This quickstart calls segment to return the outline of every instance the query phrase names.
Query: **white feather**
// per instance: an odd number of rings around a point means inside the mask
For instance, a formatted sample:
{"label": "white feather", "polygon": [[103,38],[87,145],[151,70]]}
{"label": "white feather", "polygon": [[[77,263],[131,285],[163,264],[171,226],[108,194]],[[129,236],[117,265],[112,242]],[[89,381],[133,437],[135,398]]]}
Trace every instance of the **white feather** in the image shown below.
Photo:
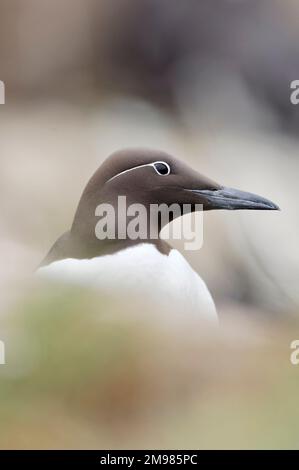
{"label": "white feather", "polygon": [[37,270],[38,276],[47,279],[91,287],[95,287],[101,291],[115,296],[120,294],[140,296],[145,302],[149,301],[160,307],[176,313],[184,318],[191,316],[195,319],[204,319],[217,320],[216,309],[211,295],[202,279],[191,267],[184,257],[177,250],[172,249],[168,255],[161,254],[155,246],[150,244],[141,244],[119,251],[114,254],[88,259],[66,259],[54,262]]}

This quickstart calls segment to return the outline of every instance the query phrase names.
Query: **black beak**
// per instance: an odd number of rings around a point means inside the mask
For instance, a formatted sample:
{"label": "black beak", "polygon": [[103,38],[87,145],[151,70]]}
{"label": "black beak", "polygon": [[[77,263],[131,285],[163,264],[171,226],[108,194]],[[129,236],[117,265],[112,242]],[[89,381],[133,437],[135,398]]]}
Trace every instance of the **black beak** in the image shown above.
{"label": "black beak", "polygon": [[269,200],[255,194],[238,190],[236,189],[223,187],[215,190],[189,190],[198,195],[204,205],[205,210],[220,209],[235,210],[239,209],[260,210],[280,210],[278,206]]}

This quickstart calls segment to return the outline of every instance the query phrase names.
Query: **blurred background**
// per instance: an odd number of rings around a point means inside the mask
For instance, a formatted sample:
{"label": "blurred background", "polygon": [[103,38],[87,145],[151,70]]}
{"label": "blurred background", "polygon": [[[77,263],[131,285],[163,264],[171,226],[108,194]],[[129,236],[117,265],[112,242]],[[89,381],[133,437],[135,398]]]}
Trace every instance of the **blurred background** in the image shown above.
{"label": "blurred background", "polygon": [[[290,342],[299,337],[299,260],[298,237],[299,107],[290,103],[290,82],[299,79],[299,4],[294,0],[196,0],[175,2],[168,0],[0,0],[0,78],[6,85],[6,104],[0,106],[0,252],[2,260],[0,270],[0,338],[6,342],[6,366],[0,366],[0,448],[299,448],[298,404],[299,369],[289,363]],[[35,289],[29,277],[58,236],[69,228],[80,196],[89,177],[110,153],[125,146],[148,146],[170,152],[221,184],[261,194],[281,206],[281,212],[210,212],[205,217],[203,249],[184,254],[210,287],[222,325],[217,333],[167,331],[143,321],[123,321],[122,309],[138,312],[139,307],[121,299],[103,299],[90,292]]]}

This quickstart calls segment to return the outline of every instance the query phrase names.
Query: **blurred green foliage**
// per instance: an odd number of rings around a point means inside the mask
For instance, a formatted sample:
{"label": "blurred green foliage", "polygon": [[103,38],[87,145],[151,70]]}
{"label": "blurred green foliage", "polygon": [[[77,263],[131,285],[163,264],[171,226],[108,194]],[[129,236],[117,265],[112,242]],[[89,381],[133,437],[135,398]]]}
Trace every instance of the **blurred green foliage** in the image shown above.
{"label": "blurred green foliage", "polygon": [[299,415],[298,402],[299,368],[290,364],[290,342],[294,337],[297,325],[249,322],[246,326],[235,318],[221,325],[217,331],[199,331],[162,327],[145,316],[140,316],[140,309],[148,310],[142,303],[128,309],[126,299],[118,302],[99,297],[94,291],[54,286],[45,286],[29,290],[10,313],[2,317],[0,329],[3,333],[6,346],[6,365],[0,366],[0,448],[258,448],[298,448]]}

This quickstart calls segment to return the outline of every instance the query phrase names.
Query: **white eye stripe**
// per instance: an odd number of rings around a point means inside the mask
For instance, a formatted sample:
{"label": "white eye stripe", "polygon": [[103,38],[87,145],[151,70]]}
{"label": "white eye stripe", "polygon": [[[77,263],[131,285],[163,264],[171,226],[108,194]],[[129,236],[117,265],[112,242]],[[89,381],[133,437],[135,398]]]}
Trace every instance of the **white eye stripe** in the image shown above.
{"label": "white eye stripe", "polygon": [[106,181],[108,182],[124,174],[137,169],[147,167],[153,167],[158,175],[162,176],[161,175],[158,171],[155,166],[157,164],[162,164],[166,166],[168,170],[167,176],[169,173],[170,175],[170,167],[166,162],[162,161],[155,161],[155,162],[147,164],[140,165],[130,168],[119,173],[115,175]]}
{"label": "white eye stripe", "polygon": [[106,181],[108,182],[124,174],[139,168],[148,167],[146,166],[151,166],[154,164],[144,164],[142,165],[141,165],[134,167],[131,168],[123,171],[115,175],[108,180]]}

